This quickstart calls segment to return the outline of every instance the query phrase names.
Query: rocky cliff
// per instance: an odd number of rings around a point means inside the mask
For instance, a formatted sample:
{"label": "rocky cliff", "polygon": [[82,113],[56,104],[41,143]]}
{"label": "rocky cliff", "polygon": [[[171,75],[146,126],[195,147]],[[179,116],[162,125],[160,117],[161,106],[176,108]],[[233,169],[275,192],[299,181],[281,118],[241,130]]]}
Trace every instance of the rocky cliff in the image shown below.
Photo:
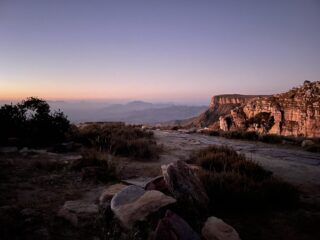
{"label": "rocky cliff", "polygon": [[199,116],[193,119],[192,123],[190,125],[194,127],[202,127],[219,128],[219,117],[228,115],[232,109],[239,107],[253,99],[261,96],[256,95],[250,95],[230,94],[224,94],[226,95],[221,95],[213,96],[210,103],[209,108],[203,113]]}
{"label": "rocky cliff", "polygon": [[289,136],[320,137],[320,81],[311,82],[306,80],[302,86],[294,88],[287,92],[270,96],[254,96],[232,95],[226,95],[216,96],[212,98],[209,109],[193,122],[198,125],[226,131],[234,130],[251,131],[255,131],[261,133],[275,134]]}

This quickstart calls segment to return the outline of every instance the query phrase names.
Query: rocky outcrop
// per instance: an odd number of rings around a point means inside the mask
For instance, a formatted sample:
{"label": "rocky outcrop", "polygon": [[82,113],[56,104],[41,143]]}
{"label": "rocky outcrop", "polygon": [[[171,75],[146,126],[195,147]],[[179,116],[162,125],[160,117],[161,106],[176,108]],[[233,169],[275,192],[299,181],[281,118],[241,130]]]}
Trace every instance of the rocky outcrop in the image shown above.
{"label": "rocky outcrop", "polygon": [[171,194],[180,202],[187,206],[191,206],[195,209],[197,209],[197,213],[199,213],[199,215],[203,215],[208,210],[209,206],[209,199],[203,186],[199,178],[195,175],[193,170],[183,161],[179,160],[179,161],[166,165],[161,166],[164,179],[166,183]]}
{"label": "rocky outcrop", "polygon": [[202,235],[205,240],[240,240],[240,238],[237,232],[234,228],[227,224],[222,220],[218,218],[214,217],[209,217],[205,223],[204,227],[202,229]]}
{"label": "rocky outcrop", "polygon": [[236,108],[246,103],[250,100],[254,98],[259,97],[258,95],[245,95],[233,94],[230,94],[226,95],[221,95],[213,96],[210,103],[209,108],[208,110],[203,113],[198,117],[194,119],[193,119],[192,123],[189,123],[188,126],[197,127],[204,127],[219,128],[219,117],[224,116],[229,114],[231,110]]}
{"label": "rocky outcrop", "polygon": [[[205,120],[203,117],[200,121],[204,126],[219,129],[226,131],[238,130],[247,131],[254,131],[265,134],[274,134],[288,136],[320,137],[320,81],[313,82],[305,81],[303,85],[297,88],[294,88],[287,92],[270,96],[256,96],[226,95],[213,97],[210,104],[208,115]],[[213,120],[210,124],[206,119]]]}
{"label": "rocky outcrop", "polygon": [[176,239],[183,240],[200,240],[200,239],[199,235],[195,232],[185,220],[173,212],[169,210],[167,210],[164,218],[161,219],[158,224],[154,234],[150,239],[153,240],[178,240]]}

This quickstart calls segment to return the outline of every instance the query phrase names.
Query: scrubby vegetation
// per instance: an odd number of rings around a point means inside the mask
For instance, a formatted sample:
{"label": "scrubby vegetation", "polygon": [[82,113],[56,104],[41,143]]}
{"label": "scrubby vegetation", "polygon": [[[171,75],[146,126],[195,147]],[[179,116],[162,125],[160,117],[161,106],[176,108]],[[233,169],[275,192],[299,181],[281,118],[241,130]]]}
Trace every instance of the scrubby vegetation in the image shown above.
{"label": "scrubby vegetation", "polygon": [[89,151],[82,154],[83,158],[79,159],[75,161],[71,164],[70,169],[76,171],[81,171],[82,173],[82,179],[85,180],[92,180],[100,182],[107,182],[109,181],[116,180],[118,175],[116,166],[115,166],[113,162],[107,159],[107,155],[105,154],[98,153],[94,151]]}
{"label": "scrubby vegetation", "polygon": [[246,123],[247,127],[251,125],[256,125],[258,129],[259,128],[262,128],[264,133],[266,133],[271,129],[274,124],[274,117],[270,115],[272,114],[269,112],[259,112],[259,113],[247,120]]}
{"label": "scrubby vegetation", "polygon": [[139,159],[151,159],[158,158],[159,154],[159,147],[156,142],[154,138],[153,132],[141,129],[141,127],[131,126],[120,124],[92,124],[80,128],[78,132],[75,136],[74,140],[79,142],[83,144],[88,147],[93,147],[101,151],[106,151],[114,155],[138,158]]}
{"label": "scrubby vegetation", "polygon": [[191,161],[200,166],[199,175],[207,191],[209,197],[212,202],[211,206],[214,206],[213,211],[246,210],[254,209],[285,208],[292,207],[298,202],[299,196],[298,192],[295,187],[272,176],[272,173],[264,169],[254,161],[249,160],[243,155],[226,146],[211,146],[197,152],[191,157]]}
{"label": "scrubby vegetation", "polygon": [[31,97],[15,105],[5,105],[0,108],[0,144],[5,145],[11,145],[9,144],[28,146],[44,146],[63,141],[65,139],[66,135],[70,129],[70,124],[66,116],[60,111],[51,112],[50,107],[46,101],[36,98]]}

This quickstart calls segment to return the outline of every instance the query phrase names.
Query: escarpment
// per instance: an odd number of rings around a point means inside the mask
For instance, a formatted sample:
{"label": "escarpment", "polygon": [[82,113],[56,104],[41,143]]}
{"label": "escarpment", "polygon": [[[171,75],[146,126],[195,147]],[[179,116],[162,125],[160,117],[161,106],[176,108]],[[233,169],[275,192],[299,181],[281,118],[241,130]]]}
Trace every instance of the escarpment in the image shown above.
{"label": "escarpment", "polygon": [[267,96],[230,95],[222,95],[213,97],[211,101],[209,109],[195,120],[193,124],[203,127],[208,127],[214,129],[219,129],[225,131],[232,131],[236,130],[247,131],[255,131],[262,134],[275,134],[289,136],[320,137],[320,81],[311,82],[306,80],[302,86],[294,88],[284,93]]}

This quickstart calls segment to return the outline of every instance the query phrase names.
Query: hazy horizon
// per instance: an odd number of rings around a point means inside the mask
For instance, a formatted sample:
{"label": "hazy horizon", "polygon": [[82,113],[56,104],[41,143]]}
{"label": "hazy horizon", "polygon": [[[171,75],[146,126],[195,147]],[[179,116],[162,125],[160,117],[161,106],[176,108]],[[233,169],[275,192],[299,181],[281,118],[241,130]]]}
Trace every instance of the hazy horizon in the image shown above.
{"label": "hazy horizon", "polygon": [[171,102],[196,105],[209,103],[211,96],[221,94],[270,94],[284,92],[293,87],[301,85],[303,81],[307,79],[312,81],[320,79],[320,2],[315,0],[302,1],[294,0],[272,1],[164,1],[84,1],[80,0],[60,1],[38,1],[1,0],[0,5],[0,99],[22,99],[31,95],[48,100],[68,100],[105,101],[105,99],[119,101],[141,100],[151,102]]}

